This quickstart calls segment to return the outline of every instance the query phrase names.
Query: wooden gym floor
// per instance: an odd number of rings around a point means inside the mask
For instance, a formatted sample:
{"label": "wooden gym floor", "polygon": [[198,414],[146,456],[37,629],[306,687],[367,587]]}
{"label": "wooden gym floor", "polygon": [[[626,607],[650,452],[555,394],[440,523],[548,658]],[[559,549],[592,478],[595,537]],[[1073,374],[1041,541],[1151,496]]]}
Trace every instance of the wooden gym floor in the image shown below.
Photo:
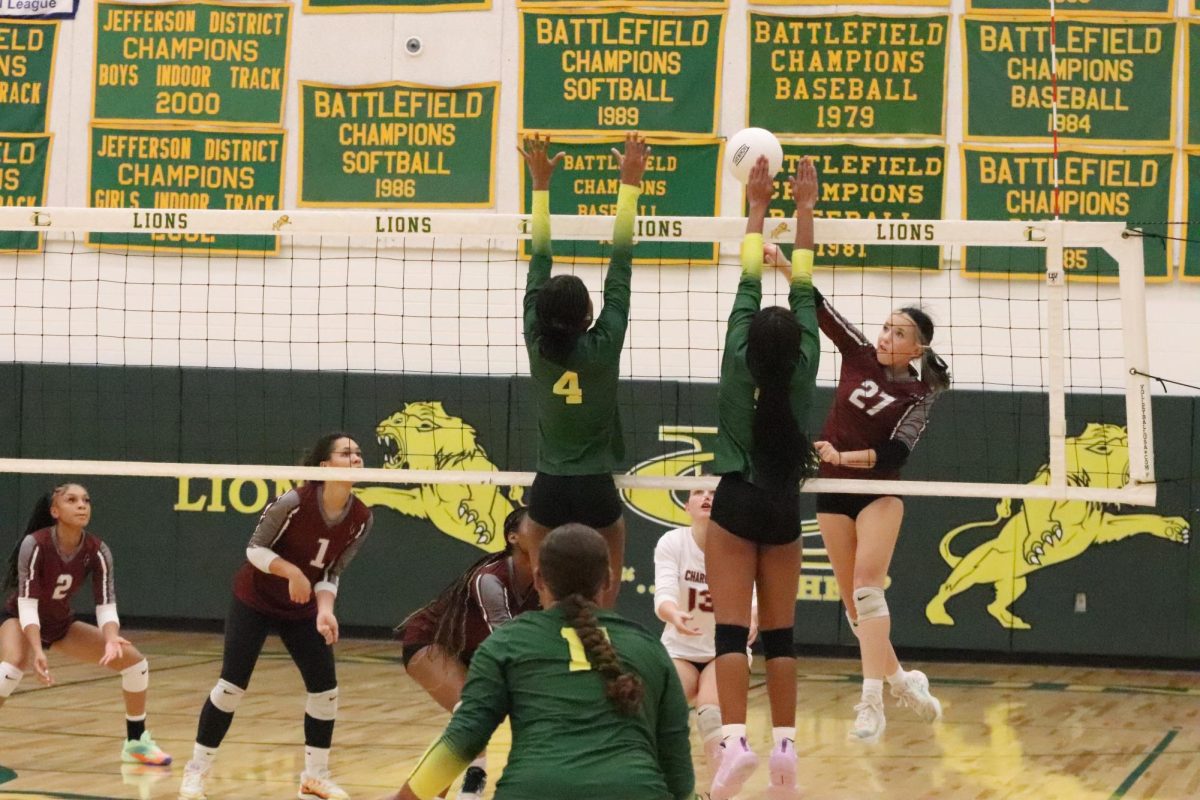
{"label": "wooden gym floor", "polygon": [[[906,664],[925,669],[946,709],[943,722],[929,727],[888,701],[888,728],[881,744],[867,749],[844,740],[859,692],[856,661],[800,659],[797,745],[805,797],[838,800],[873,798],[979,800],[1005,798],[1079,800],[1200,798],[1200,681],[1191,673],[975,664]],[[120,764],[119,751],[124,725],[118,678],[99,667],[74,663],[52,650],[49,655],[56,686],[43,689],[30,674],[0,713],[0,800],[55,798],[174,798],[193,743],[198,712],[219,673],[221,639],[215,634],[126,632],[152,661],[149,726],[159,744],[177,759],[170,769],[154,769]],[[340,709],[332,761],[335,779],[357,800],[384,797],[394,790],[448,719],[401,670],[396,645],[379,641],[347,640],[338,645]],[[302,759],[303,686],[279,641],[271,639],[219,756],[209,791],[210,799],[248,800],[294,798]],[[762,754],[769,738],[765,691],[757,677],[752,691],[750,729]],[[501,728],[488,751],[492,777],[498,776],[508,747],[507,729]],[[758,800],[764,790],[765,769],[759,769],[741,800]],[[707,783],[701,750],[693,735],[700,787]]]}

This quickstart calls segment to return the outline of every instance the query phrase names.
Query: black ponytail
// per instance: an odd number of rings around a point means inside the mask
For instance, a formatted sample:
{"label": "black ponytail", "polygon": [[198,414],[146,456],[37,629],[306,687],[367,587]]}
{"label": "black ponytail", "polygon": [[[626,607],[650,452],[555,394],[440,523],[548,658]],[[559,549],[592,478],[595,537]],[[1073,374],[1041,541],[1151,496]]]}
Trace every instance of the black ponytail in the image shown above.
{"label": "black ponytail", "polygon": [[772,491],[795,489],[801,481],[815,473],[816,460],[814,451],[791,408],[791,380],[799,364],[801,331],[799,324],[789,310],[774,305],[757,312],[751,322],[748,336],[746,362],[757,388],[756,406],[753,419],[751,459],[757,484]]}
{"label": "black ponytail", "polygon": [[935,326],[930,316],[921,308],[914,306],[899,308],[899,312],[909,317],[917,327],[920,341],[924,347],[921,363],[921,379],[933,393],[937,394],[947,390],[952,383],[948,365],[930,346],[934,335]]}
{"label": "black ponytail", "polygon": [[55,525],[55,520],[51,513],[53,498],[68,485],[64,484],[39,497],[28,520],[24,531],[17,539],[11,552],[0,593],[6,594],[17,586],[18,574],[18,564],[21,545],[26,536],[37,531]]}
{"label": "black ponytail", "polygon": [[589,306],[589,294],[581,279],[573,275],[558,275],[549,279],[538,292],[536,303],[536,320],[535,333],[538,339],[538,348],[542,357],[560,366],[564,366],[586,326]]}

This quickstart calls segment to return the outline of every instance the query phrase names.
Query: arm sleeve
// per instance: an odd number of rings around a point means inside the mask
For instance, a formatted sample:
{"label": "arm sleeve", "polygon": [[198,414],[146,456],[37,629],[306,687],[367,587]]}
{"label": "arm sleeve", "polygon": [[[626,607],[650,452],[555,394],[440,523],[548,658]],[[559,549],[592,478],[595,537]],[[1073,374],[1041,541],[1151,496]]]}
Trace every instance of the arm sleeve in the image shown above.
{"label": "arm sleeve", "polygon": [[664,650],[666,682],[659,704],[657,739],[659,764],[665,778],[670,796],[679,800],[692,800],[695,788],[695,777],[691,753],[689,734],[688,708],[677,673],[672,663],[666,659]]}
{"label": "arm sleeve", "polygon": [[610,351],[619,352],[624,343],[630,308],[633,241],[633,230],[641,188],[622,184],[619,188],[613,238],[613,248],[605,281],[603,306],[591,334],[601,346]]}
{"label": "arm sleeve", "polygon": [[92,583],[94,599],[97,609],[97,616],[99,621],[99,609],[103,606],[111,606],[113,616],[115,616],[116,601],[113,562],[111,551],[105,543],[101,542],[97,550],[95,567],[93,568]]}
{"label": "arm sleeve", "polygon": [[524,298],[524,334],[527,342],[532,335],[536,322],[536,304],[538,292],[549,278],[553,262],[550,233],[549,191],[533,191],[532,196],[531,247],[532,253],[528,268],[526,292]]}
{"label": "arm sleeve", "polygon": [[466,764],[482,752],[496,729],[509,713],[511,706],[510,694],[505,680],[504,667],[501,661],[505,636],[501,635],[487,638],[472,658],[467,680],[461,695],[461,701],[441,739],[450,750]]}
{"label": "arm sleeve", "polygon": [[40,599],[41,591],[41,582],[37,571],[41,557],[40,546],[32,535],[27,535],[20,545],[18,556],[18,598],[32,600],[36,603]]}
{"label": "arm sleeve", "polygon": [[789,305],[801,328],[801,366],[810,374],[814,374],[820,357],[818,326],[812,280],[813,251],[805,249],[795,249],[792,256],[792,279],[789,292]]}
{"label": "arm sleeve", "polygon": [[842,353],[849,353],[871,344],[860,330],[834,309],[827,299],[814,287],[813,294],[816,304],[817,318],[820,328]]}
{"label": "arm sleeve", "polygon": [[753,316],[760,309],[762,290],[761,286],[763,238],[761,233],[747,233],[744,238],[741,249],[742,274],[730,313],[726,337],[726,350],[731,350],[736,342],[745,340]]}
{"label": "arm sleeve", "polygon": [[434,800],[442,790],[450,786],[458,775],[464,771],[471,760],[458,757],[445,743],[440,737],[425,753],[407,780],[408,788],[421,800]]}
{"label": "arm sleeve", "polygon": [[286,531],[293,515],[298,510],[300,501],[299,496],[294,490],[290,490],[270,504],[265,508],[249,541],[248,548],[262,547],[270,550]]}
{"label": "arm sleeve", "polygon": [[349,544],[336,560],[326,568],[321,580],[312,586],[314,591],[328,591],[336,596],[341,574],[356,556],[363,542],[373,527],[373,515],[369,515]]}
{"label": "arm sleeve", "polygon": [[888,443],[877,449],[877,466],[888,468],[896,468],[901,467],[916,445],[927,426],[930,412],[937,395],[930,393],[911,406],[901,417],[894,428]]}
{"label": "arm sleeve", "polygon": [[679,605],[679,553],[671,534],[667,534],[660,538],[656,546],[654,556],[655,575],[654,608],[656,612],[662,604],[669,601]]}
{"label": "arm sleeve", "polygon": [[508,594],[504,584],[498,577],[489,573],[480,572],[475,575],[470,584],[470,592],[473,600],[478,604],[490,632],[513,619],[512,611],[508,601]]}

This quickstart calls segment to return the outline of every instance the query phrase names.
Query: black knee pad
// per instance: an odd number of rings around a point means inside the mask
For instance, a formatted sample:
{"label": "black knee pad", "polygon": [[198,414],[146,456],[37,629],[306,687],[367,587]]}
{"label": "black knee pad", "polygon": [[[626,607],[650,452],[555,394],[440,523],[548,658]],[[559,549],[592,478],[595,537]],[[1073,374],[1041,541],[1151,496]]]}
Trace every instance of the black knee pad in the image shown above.
{"label": "black knee pad", "polygon": [[765,660],[782,657],[795,658],[795,650],[792,628],[777,628],[775,629],[764,629],[759,632],[759,638],[762,642]]}
{"label": "black knee pad", "polygon": [[717,623],[715,627],[715,652],[718,657],[730,653],[745,653],[748,646],[749,636],[749,630],[748,626],[733,625]]}

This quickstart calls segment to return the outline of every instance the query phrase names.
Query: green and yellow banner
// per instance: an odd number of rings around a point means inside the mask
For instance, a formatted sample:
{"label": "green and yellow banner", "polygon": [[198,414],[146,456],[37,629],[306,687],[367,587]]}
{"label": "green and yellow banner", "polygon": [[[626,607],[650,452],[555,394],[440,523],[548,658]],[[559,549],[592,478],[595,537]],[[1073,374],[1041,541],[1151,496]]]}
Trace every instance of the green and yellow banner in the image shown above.
{"label": "green and yellow banner", "polygon": [[[1175,104],[1171,101],[1176,80],[1176,26],[1174,22],[1125,20],[1120,22],[1070,19],[1056,23],[1058,66],[1057,125],[1060,138],[1091,143],[1172,144],[1175,140]],[[966,76],[963,83],[964,135],[967,141],[1045,142],[1055,133],[1052,106],[1056,97],[1052,81],[1049,24],[1030,18],[965,17],[963,21]]]}
{"label": "green and yellow banner", "polygon": [[[52,134],[12,134],[0,133],[0,206],[13,207],[35,207],[45,205],[49,159],[52,141]],[[23,252],[33,252],[41,249],[41,234],[33,232],[0,231],[0,253]]]}
{"label": "green and yellow banner", "polygon": [[[1057,6],[1058,14],[1103,15],[1118,16],[1147,15],[1174,16],[1174,0],[1060,0]],[[996,12],[1037,15],[1048,19],[1049,11],[1049,0],[967,0],[967,13],[984,12]]]}
{"label": "green and yellow banner", "polygon": [[[1131,222],[1150,233],[1165,233],[1165,226],[1144,223],[1169,220],[1173,204],[1174,151],[1162,149],[1133,152],[1076,147],[1062,152],[1059,161],[1059,203],[1063,220]],[[1053,154],[1046,150],[1016,150],[991,147],[962,146],[964,220],[1043,220],[1054,219]],[[1044,276],[1044,251],[1037,249],[989,248],[964,248],[963,273],[970,276],[1038,279]],[[1064,254],[1064,269],[1069,277],[1116,281],[1118,276],[1118,263],[1104,252],[1091,249],[1067,249]],[[1148,281],[1169,281],[1172,271],[1170,251],[1157,239],[1145,239],[1145,274]]]}
{"label": "green and yellow banner", "polygon": [[629,11],[561,12],[528,10],[521,13],[520,127],[525,130],[569,133],[637,130],[649,135],[715,134],[721,81],[724,14],[707,12],[639,12]]}
{"label": "green and yellow banner", "polygon": [[46,131],[54,71],[54,57],[58,40],[59,22],[53,21],[2,19],[0,25],[0,131],[18,133],[40,133]]}
{"label": "green and yellow banner", "polygon": [[[634,239],[649,235],[670,237],[682,233],[677,223],[653,219],[657,216],[718,216],[722,168],[723,142],[712,139],[688,141],[653,139],[642,188]],[[619,162],[612,152],[613,148],[621,149],[621,137],[598,136],[566,141],[554,141],[550,146],[550,153],[564,152],[566,156],[555,172],[550,193],[550,213],[565,215],[614,215],[620,181]],[[640,243],[634,248],[635,263],[672,264],[711,264],[716,262],[717,248],[712,243],[658,241]],[[580,241],[555,242],[555,260],[589,263],[607,261],[611,249],[604,243]],[[530,213],[532,190],[522,164],[522,213]]]}
{"label": "green and yellow banner", "polygon": [[1200,241],[1200,204],[1200,150],[1185,151],[1185,196],[1186,200],[1185,219],[1188,223],[1184,228],[1184,245],[1183,266],[1180,279],[1187,281],[1200,281]]}
{"label": "green and yellow banner", "polygon": [[1184,75],[1184,100],[1186,112],[1185,121],[1186,130],[1184,140],[1186,146],[1200,146],[1200,21],[1188,21],[1185,26],[1186,36],[1187,68]]}
{"label": "green and yellow banner", "polygon": [[494,195],[494,173],[499,83],[447,88],[398,82],[359,86],[338,86],[302,81],[300,85],[301,159],[299,202],[300,206],[455,207],[492,207]]}
{"label": "green and yellow banner", "polygon": [[[870,5],[877,6],[912,6],[935,7],[949,7],[951,4],[950,0],[871,0]],[[819,6],[829,6],[834,4],[828,0],[754,0],[754,5]]]}
{"label": "green and yellow banner", "polygon": [[490,10],[491,0],[304,0],[303,8],[306,13],[413,13]]}
{"label": "green and yellow banner", "polygon": [[222,125],[275,126],[282,125],[287,76],[292,6],[288,3],[249,4],[201,0],[181,3],[135,4],[99,0],[96,15],[93,120],[116,122],[202,122]]}
{"label": "green and yellow banner", "polygon": [[762,127],[778,134],[827,137],[832,135],[944,137],[944,109],[949,16],[895,17],[854,15],[803,17],[751,13],[749,17],[748,119],[751,126]]}
{"label": "green and yellow banner", "polygon": [[281,205],[284,169],[285,133],[281,130],[249,130],[237,128],[202,130],[167,129],[150,126],[92,124],[90,135],[88,197],[91,208],[155,208],[136,217],[146,228],[175,227],[179,233],[117,234],[89,234],[89,245],[112,245],[130,249],[171,249],[212,254],[274,254],[278,249],[278,237],[261,235],[221,235],[190,233],[187,222],[186,209],[278,209]]}
{"label": "green and yellow banner", "polygon": [[641,0],[593,0],[583,3],[578,0],[518,0],[518,7],[525,8],[578,8],[582,5],[592,8],[638,8],[651,5],[655,8],[728,8],[728,0],[655,0],[649,4]]}

